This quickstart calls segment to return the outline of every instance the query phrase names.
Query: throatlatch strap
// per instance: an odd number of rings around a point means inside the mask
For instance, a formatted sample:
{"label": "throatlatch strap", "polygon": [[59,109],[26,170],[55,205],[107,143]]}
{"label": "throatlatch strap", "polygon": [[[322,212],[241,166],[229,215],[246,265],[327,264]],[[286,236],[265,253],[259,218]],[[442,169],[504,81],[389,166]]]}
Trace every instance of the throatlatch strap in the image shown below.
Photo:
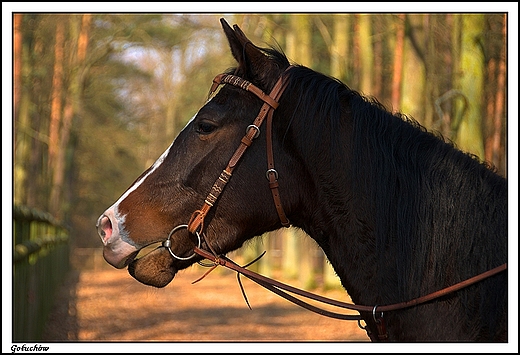
{"label": "throatlatch strap", "polygon": [[[269,181],[269,186],[271,190],[276,209],[280,219],[281,223],[284,227],[290,227],[290,222],[286,216],[284,211],[279,192],[278,187],[279,187],[278,180],[278,173],[275,169],[274,162],[274,155],[272,143],[272,128],[273,110],[270,110],[267,117],[266,127],[267,153],[268,169],[266,175]],[[283,88],[275,93],[274,97],[277,101],[285,88],[284,86]]]}

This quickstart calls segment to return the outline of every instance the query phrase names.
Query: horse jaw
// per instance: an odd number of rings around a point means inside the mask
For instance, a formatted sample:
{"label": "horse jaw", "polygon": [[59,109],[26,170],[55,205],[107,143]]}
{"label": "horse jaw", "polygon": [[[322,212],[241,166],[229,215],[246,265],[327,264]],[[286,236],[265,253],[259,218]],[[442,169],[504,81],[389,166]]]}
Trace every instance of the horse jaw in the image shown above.
{"label": "horse jaw", "polygon": [[166,287],[173,279],[178,270],[173,266],[171,257],[166,248],[160,247],[139,259],[132,261],[128,266],[128,271],[130,275],[143,284],[159,288]]}

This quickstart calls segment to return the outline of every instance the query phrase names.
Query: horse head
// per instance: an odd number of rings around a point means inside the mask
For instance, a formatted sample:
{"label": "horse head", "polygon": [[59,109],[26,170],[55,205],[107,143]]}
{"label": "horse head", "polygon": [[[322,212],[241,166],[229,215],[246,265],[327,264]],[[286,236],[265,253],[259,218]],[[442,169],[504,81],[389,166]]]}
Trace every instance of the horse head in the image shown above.
{"label": "horse head", "polygon": [[[100,216],[97,222],[98,232],[104,245],[104,259],[116,268],[128,267],[129,273],[140,282],[157,287],[164,287],[172,280],[177,271],[185,268],[202,258],[193,253],[194,246],[200,246],[220,254],[224,254],[238,248],[249,238],[279,228],[281,224],[266,177],[267,163],[265,129],[255,126],[254,142],[236,165],[233,176],[214,204],[195,231],[190,231],[188,227],[189,222],[207,199],[208,193],[242,142],[257,114],[266,102],[261,99],[262,93],[269,93],[289,64],[284,56],[276,55],[276,51],[255,47],[236,25],[232,28],[222,19],[222,26],[229,42],[231,52],[238,64],[229,77],[238,78],[258,89],[260,93],[255,94],[235,85],[223,85],[192,118],[167,149],[152,166],[142,173],[120,198]],[[287,172],[298,170],[298,165],[280,144],[283,128],[276,117],[282,114],[284,109],[276,110],[272,142],[278,170]],[[283,202],[288,212],[295,199],[288,192],[288,175],[281,174],[278,183],[284,191]],[[166,248],[164,243],[148,254],[136,259],[142,248],[167,240]]]}

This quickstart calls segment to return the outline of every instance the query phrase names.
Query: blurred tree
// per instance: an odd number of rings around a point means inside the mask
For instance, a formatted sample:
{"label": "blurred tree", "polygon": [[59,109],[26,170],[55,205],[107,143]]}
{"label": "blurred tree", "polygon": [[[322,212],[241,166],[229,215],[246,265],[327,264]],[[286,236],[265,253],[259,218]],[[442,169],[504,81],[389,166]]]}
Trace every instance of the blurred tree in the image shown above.
{"label": "blurred tree", "polygon": [[[91,19],[91,14],[84,14],[80,16],[70,16],[68,25],[70,34],[67,47],[73,49],[68,52],[69,56],[68,61],[69,70],[68,77],[68,87],[64,88],[60,84],[53,88],[53,95],[58,96],[58,100],[64,100],[63,112],[53,112],[55,97],[52,98],[51,111],[51,129],[49,140],[49,169],[51,173],[52,181],[48,211],[61,221],[64,207],[62,196],[64,182],[67,172],[67,152],[69,148],[69,141],[73,119],[80,109],[81,98],[82,75],[84,70]],[[55,70],[63,64],[63,37],[63,27],[65,23],[58,21],[56,30],[55,57]]]}
{"label": "blurred tree", "polygon": [[[30,72],[28,51],[22,48],[27,45],[27,38],[24,38],[22,29],[23,23],[23,15],[19,14],[13,15],[13,48],[14,52],[13,75],[13,87],[14,85],[13,95],[14,115],[18,120],[19,123],[18,128],[29,131],[29,104],[30,100],[28,91],[23,89],[22,82],[22,77]],[[26,184],[27,176],[27,168],[26,164],[29,160],[29,142],[30,138],[29,134],[14,134],[13,146],[14,158],[13,181],[17,185],[21,187]],[[23,188],[16,188],[14,191],[14,203],[19,204],[26,203],[26,194],[27,190]]]}
{"label": "blurred tree", "polygon": [[[13,108],[18,111],[21,94],[21,77],[22,55],[22,28],[21,30],[23,15],[19,14],[14,14],[13,17]],[[15,117],[18,117],[18,113],[16,110],[14,113]]]}
{"label": "blurred tree", "polygon": [[460,89],[467,99],[468,106],[456,136],[456,141],[461,148],[478,156],[484,159],[484,141],[482,133],[482,118],[483,114],[482,109],[484,82],[484,74],[485,66],[483,49],[484,49],[484,14],[469,14],[467,15],[462,15],[462,44],[460,60],[461,77],[460,80]]}
{"label": "blurred tree", "polygon": [[334,16],[334,20],[333,39],[331,53],[331,75],[336,78],[343,81],[347,79],[348,61],[348,52],[350,40],[349,34],[350,22],[350,16],[338,14]]}
{"label": "blurred tree", "polygon": [[418,36],[417,32],[422,26],[422,15],[407,14],[405,23],[406,29],[406,34],[404,44],[404,51],[403,76],[401,86],[401,98],[400,111],[415,118],[417,120],[422,123],[424,122],[424,109],[425,103],[424,98],[426,79],[424,56],[424,50],[418,40]]}
{"label": "blurred tree", "polygon": [[359,55],[358,69],[360,73],[360,77],[359,90],[366,95],[373,95],[373,73],[374,55],[372,37],[372,27],[371,22],[373,17],[370,15],[364,14],[356,15],[355,36],[358,38],[356,42],[358,47]]}
{"label": "blurred tree", "polygon": [[17,14],[15,18],[18,29],[15,33],[18,39],[17,43],[21,46],[14,51],[20,58],[14,60],[15,66],[19,65],[19,69],[14,69],[21,74],[15,77],[15,88],[20,96],[15,100],[14,115],[14,153],[13,172],[14,202],[18,204],[24,204],[44,210],[48,208],[48,182],[45,160],[49,142],[48,120],[43,119],[50,110],[48,103],[50,89],[49,80],[44,79],[50,74],[48,68],[52,67],[52,56],[50,48],[54,47],[47,42],[53,39],[53,30],[47,16],[27,15]]}
{"label": "blurred tree", "polygon": [[49,126],[48,165],[50,172],[56,163],[58,151],[59,139],[59,135],[61,126],[62,114],[62,100],[64,96],[63,91],[64,54],[65,32],[64,16],[57,19],[55,28],[54,59],[52,82],[51,97],[50,99],[51,103],[50,122]]}
{"label": "blurred tree", "polygon": [[486,93],[487,111],[486,128],[484,133],[486,137],[485,148],[485,159],[498,167],[504,167],[505,163],[504,149],[504,122],[506,103],[506,82],[507,70],[506,66],[507,30],[507,15],[498,15],[496,16],[487,18],[489,29],[487,51],[488,62],[486,76]]}
{"label": "blurred tree", "polygon": [[338,15],[332,15],[332,28],[330,31],[323,19],[319,16],[314,17],[314,21],[325,43],[327,50],[327,54],[330,59],[330,75],[340,80],[344,81],[347,77],[348,63],[348,53],[349,41],[348,30],[350,23],[350,19],[349,15],[336,14]]}
{"label": "blurred tree", "polygon": [[391,102],[393,112],[400,110],[401,95],[402,75],[403,70],[404,54],[405,27],[406,15],[404,14],[399,14],[395,20],[396,34],[394,52],[392,80]]}

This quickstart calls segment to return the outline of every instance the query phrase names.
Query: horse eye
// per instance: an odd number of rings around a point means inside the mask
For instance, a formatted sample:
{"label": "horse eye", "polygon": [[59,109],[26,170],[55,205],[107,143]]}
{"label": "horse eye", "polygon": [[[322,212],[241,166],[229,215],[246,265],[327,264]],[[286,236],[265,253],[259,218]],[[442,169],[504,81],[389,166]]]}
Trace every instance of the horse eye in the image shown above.
{"label": "horse eye", "polygon": [[217,127],[213,124],[206,122],[200,122],[197,127],[196,129],[197,133],[202,134],[209,134],[213,132],[216,128]]}

